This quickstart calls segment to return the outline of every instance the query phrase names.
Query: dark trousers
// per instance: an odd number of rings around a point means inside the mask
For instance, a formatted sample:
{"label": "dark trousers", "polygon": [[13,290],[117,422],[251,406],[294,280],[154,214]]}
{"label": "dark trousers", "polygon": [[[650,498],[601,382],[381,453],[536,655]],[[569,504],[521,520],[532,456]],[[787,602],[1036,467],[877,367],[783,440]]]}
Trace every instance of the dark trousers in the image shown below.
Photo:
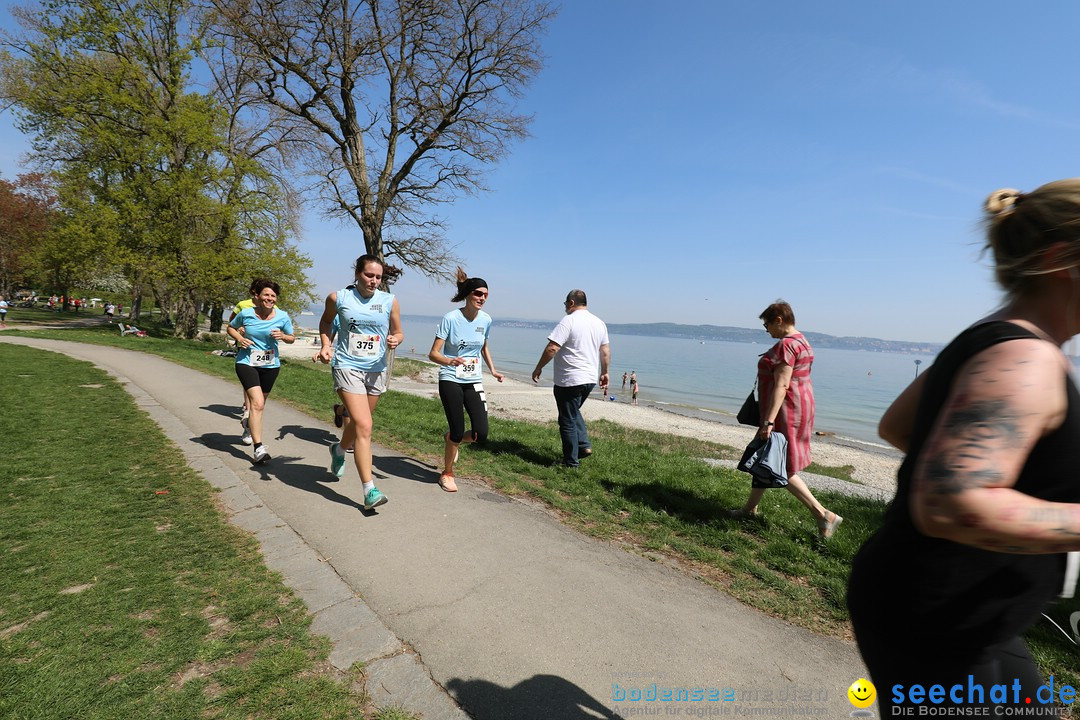
{"label": "dark trousers", "polygon": [[[916,705],[924,705],[929,701],[923,696],[917,704],[906,695],[913,685],[920,685],[925,689],[940,684],[946,691],[939,704],[930,702],[931,707],[989,707],[998,703],[990,696],[994,686],[1005,686],[1007,690],[1000,704],[1026,709],[1024,717],[1030,720],[1056,720],[1061,714],[1058,696],[1053,698],[1055,703],[1043,704],[1052,698],[1045,690],[1042,698],[1036,696],[1043,681],[1027,647],[1019,637],[976,653],[954,653],[950,647],[928,643],[918,648],[905,648],[901,642],[882,642],[880,638],[871,638],[865,628],[860,635],[860,625],[856,623],[856,633],[862,655],[876,689],[881,720],[902,716]],[[999,711],[989,710],[988,717],[1004,717]],[[898,687],[905,701],[898,703],[895,695]],[[968,692],[971,685],[982,688],[982,692]],[[957,685],[956,697],[950,695]],[[1020,688],[1018,696],[1014,688],[1017,684]]]}
{"label": "dark trousers", "polygon": [[439,380],[440,397],[448,423],[450,442],[461,443],[465,434],[464,412],[468,412],[474,442],[483,442],[487,438],[489,429],[486,399],[481,383],[463,384],[445,380]]}
{"label": "dark trousers", "polygon": [[585,422],[580,410],[595,384],[590,384],[568,387],[554,386],[554,394],[558,411],[558,421],[562,445],[564,465],[574,467],[579,466],[579,452],[591,448]]}

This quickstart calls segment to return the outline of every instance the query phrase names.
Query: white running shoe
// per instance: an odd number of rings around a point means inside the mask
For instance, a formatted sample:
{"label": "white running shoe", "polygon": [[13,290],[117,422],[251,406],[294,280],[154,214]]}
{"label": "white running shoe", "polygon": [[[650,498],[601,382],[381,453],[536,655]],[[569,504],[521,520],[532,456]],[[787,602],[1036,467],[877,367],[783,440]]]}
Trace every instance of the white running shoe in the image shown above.
{"label": "white running shoe", "polygon": [[260,446],[254,449],[254,464],[263,464],[271,459],[271,457],[265,446],[260,445]]}
{"label": "white running shoe", "polygon": [[253,442],[247,419],[246,418],[241,420],[241,424],[243,429],[241,440],[243,444],[247,445],[251,445]]}

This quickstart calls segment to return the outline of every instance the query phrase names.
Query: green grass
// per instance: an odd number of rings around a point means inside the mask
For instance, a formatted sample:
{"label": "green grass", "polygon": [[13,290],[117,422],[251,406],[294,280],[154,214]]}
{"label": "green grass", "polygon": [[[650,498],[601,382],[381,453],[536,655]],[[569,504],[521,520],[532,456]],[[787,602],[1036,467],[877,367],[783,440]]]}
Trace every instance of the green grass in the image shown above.
{"label": "green grass", "polygon": [[[10,307],[6,320],[9,325],[16,323],[34,326],[75,324],[94,321],[107,322],[101,307],[82,310],[76,313],[73,307],[67,311],[49,310],[42,305],[32,309],[14,306]],[[118,322],[119,318],[112,322]]]}
{"label": "green grass", "polygon": [[348,688],[354,677],[337,672],[327,663],[328,641],[309,632],[310,618],[303,603],[265,567],[254,539],[224,522],[209,485],[185,464],[184,458],[113,379],[92,366],[56,354],[10,345],[0,345],[5,382],[0,385],[0,407],[5,409],[0,515],[0,718],[64,718],[406,718],[398,710],[379,712]]}
{"label": "green grass", "polygon": [[834,466],[825,466],[812,462],[806,469],[807,473],[823,475],[840,479],[857,484],[864,484],[852,477],[855,469],[852,465]]}
{"label": "green grass", "polygon": [[[827,543],[820,540],[812,516],[785,491],[767,493],[761,507],[762,521],[735,521],[724,516],[723,509],[742,506],[749,488],[746,474],[708,466],[701,458],[733,456],[733,448],[683,437],[636,430],[599,420],[589,423],[595,454],[574,471],[555,466],[561,452],[555,423],[539,424],[491,418],[490,439],[485,447],[465,447],[458,466],[460,475],[481,479],[505,493],[538,499],[558,511],[567,523],[595,537],[617,542],[646,556],[674,563],[750,605],[821,634],[851,636],[844,599],[853,555],[881,521],[885,507],[881,502],[823,492],[816,494],[823,504],[846,518],[837,535]],[[439,401],[390,391],[380,403],[375,420],[375,440],[429,462],[440,462],[445,421]],[[150,338],[135,341],[83,329],[48,332],[49,336],[105,342],[164,355],[174,361],[232,379],[232,362],[208,354],[207,344]],[[328,421],[333,397],[326,369],[310,362],[288,362],[275,388],[275,396]],[[1075,645],[1043,620],[1028,638],[1044,673],[1076,687],[1080,682]],[[1080,599],[1057,604],[1051,614],[1068,630],[1068,615],[1080,607]],[[417,362],[398,358],[394,374],[416,373]],[[850,468],[815,468],[843,478]]]}

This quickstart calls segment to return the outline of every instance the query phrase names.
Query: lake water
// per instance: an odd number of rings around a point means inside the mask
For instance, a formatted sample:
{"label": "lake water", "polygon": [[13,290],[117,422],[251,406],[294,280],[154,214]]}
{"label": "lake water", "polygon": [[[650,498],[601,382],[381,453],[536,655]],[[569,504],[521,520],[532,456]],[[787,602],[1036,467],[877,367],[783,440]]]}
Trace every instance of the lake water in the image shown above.
{"label": "lake water", "polygon": [[[738,343],[623,335],[611,335],[611,370],[612,390],[619,402],[629,402],[629,391],[621,389],[622,372],[636,371],[640,387],[639,402],[677,412],[716,419],[733,417],[754,384],[757,357],[774,343],[762,330],[762,343]],[[932,356],[816,348],[812,375],[817,408],[815,429],[863,443],[883,445],[876,432],[878,420],[897,395],[914,379],[916,368],[923,371],[934,361]],[[547,341],[548,329],[494,326],[489,343],[498,370],[516,379],[527,381]],[[403,317],[405,341],[398,354],[408,357],[427,358],[437,323],[435,318]],[[545,368],[542,385],[551,386],[551,365]]]}

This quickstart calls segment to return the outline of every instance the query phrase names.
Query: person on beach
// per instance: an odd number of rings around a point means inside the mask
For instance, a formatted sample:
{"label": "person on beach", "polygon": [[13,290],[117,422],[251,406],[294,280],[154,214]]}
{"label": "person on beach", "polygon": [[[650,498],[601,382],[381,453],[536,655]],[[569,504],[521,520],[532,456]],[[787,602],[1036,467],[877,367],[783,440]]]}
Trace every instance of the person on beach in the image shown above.
{"label": "person on beach", "polygon": [[[397,347],[403,340],[398,302],[393,294],[379,289],[385,270],[383,263],[373,255],[363,255],[357,259],[355,266],[355,283],[328,295],[320,322],[321,347],[317,357],[323,363],[332,363],[334,387],[353,421],[345,426],[341,440],[330,445],[331,464],[329,469],[336,477],[343,477],[346,449],[353,449],[354,462],[363,484],[364,510],[370,510],[386,503],[389,499],[373,484],[371,438],[374,411],[380,397],[387,387],[387,351]],[[340,329],[332,345],[331,334],[336,316]]]}
{"label": "person on beach", "polygon": [[[814,356],[813,351],[803,334],[796,329],[794,313],[790,305],[781,299],[766,308],[759,316],[767,332],[778,342],[758,359],[759,410],[762,421],[755,438],[766,441],[774,431],[782,433],[787,440],[787,489],[814,515],[821,538],[829,539],[842,521],[842,517],[823,507],[797,473],[811,464],[810,440],[813,434],[815,404],[810,375]],[[752,487],[743,509],[731,511],[732,517],[747,518],[756,516],[758,506],[768,487]]]}
{"label": "person on beach", "polygon": [[[942,685],[947,691],[940,707],[1010,705],[1031,709],[1042,679],[1021,637],[1060,592],[1070,596],[1075,588],[1074,557],[1063,553],[1080,549],[1080,486],[1075,479],[1080,460],[1080,396],[1061,346],[1080,331],[1080,178],[1052,182],[1027,193],[1009,189],[994,192],[986,199],[987,249],[992,253],[997,281],[1005,291],[1004,306],[962,331],[890,406],[879,423],[881,437],[907,454],[898,473],[896,497],[886,511],[882,525],[854,557],[847,598],[859,649],[877,689],[882,718],[914,708],[911,684]],[[992,703],[989,688],[1002,683],[1010,688],[1003,703]],[[1042,705],[1040,715],[1057,717],[1061,707]],[[974,683],[988,690],[971,699],[967,688]],[[955,684],[962,684],[961,698],[949,692]]]}
{"label": "person on beach", "polygon": [[607,386],[610,357],[609,339],[606,324],[587,309],[587,299],[584,291],[575,289],[568,294],[564,302],[565,315],[548,337],[548,342],[532,374],[533,383],[539,382],[543,368],[554,358],[554,396],[557,404],[559,429],[562,443],[562,464],[567,467],[579,467],[579,458],[591,456],[592,450],[581,408],[599,378],[600,385]]}
{"label": "person on beach", "polygon": [[621,390],[625,392],[628,381],[628,373],[624,371],[623,375],[622,376],[622,383]]}
{"label": "person on beach", "polygon": [[[492,318],[482,310],[489,296],[488,284],[481,278],[469,278],[459,266],[456,273],[457,292],[451,302],[465,301],[464,306],[453,310],[443,317],[438,327],[428,358],[439,366],[439,393],[450,430],[444,435],[444,470],[439,479],[440,486],[447,492],[457,492],[453,466],[458,458],[460,444],[483,442],[488,436],[488,419],[486,399],[482,381],[481,357],[497,382],[503,382],[504,376],[495,369],[488,342]],[[465,411],[469,417],[471,429],[466,434],[464,420]]]}
{"label": "person on beach", "polygon": [[[241,313],[244,309],[255,307],[255,296],[256,292],[255,285],[260,279],[255,277],[249,286],[249,291],[250,297],[240,301],[233,307],[228,320],[228,324],[231,324],[235,317]],[[241,408],[241,417],[240,422],[242,430],[241,440],[244,444],[248,445],[252,444],[252,437],[249,426],[249,408],[247,402],[247,395],[245,391]],[[241,335],[245,331],[240,328]]]}
{"label": "person on beach", "polygon": [[638,403],[638,397],[639,385],[636,379],[631,383],[631,394],[632,392],[631,404],[636,406]]}
{"label": "person on beach", "polygon": [[266,279],[261,279],[252,284],[255,306],[241,310],[228,324],[227,333],[237,342],[236,373],[244,389],[249,415],[247,429],[253,442],[253,455],[255,464],[262,464],[270,460],[270,455],[262,441],[263,414],[266,400],[272,389],[280,370],[279,342],[293,343],[295,339],[293,324],[287,313],[275,306],[281,290],[277,283]]}

